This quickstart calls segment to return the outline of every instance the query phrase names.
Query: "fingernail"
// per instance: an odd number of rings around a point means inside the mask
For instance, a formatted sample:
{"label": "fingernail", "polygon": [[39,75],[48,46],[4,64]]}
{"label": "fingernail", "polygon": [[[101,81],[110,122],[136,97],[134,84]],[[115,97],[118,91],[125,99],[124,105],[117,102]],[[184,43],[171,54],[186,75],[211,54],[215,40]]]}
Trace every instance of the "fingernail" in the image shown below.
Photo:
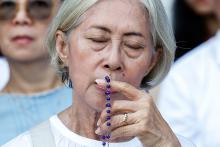
{"label": "fingernail", "polygon": [[98,84],[102,84],[100,85],[105,84],[105,80],[101,79],[97,79],[94,81]]}
{"label": "fingernail", "polygon": [[101,124],[101,120],[99,119],[97,123],[97,126],[100,126]]}
{"label": "fingernail", "polygon": [[101,131],[100,127],[98,127],[95,132],[97,135],[101,135]]}

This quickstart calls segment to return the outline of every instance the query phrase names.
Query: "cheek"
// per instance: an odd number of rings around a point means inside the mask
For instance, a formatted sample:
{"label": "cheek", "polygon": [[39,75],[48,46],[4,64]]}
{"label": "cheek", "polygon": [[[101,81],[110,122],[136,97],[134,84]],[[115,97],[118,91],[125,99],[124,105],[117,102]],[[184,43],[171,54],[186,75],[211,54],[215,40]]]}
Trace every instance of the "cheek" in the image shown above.
{"label": "cheek", "polygon": [[88,66],[87,68],[82,67],[84,66],[84,62],[76,59],[77,60],[71,60],[69,64],[69,74],[70,78],[72,81],[73,86],[75,90],[79,90],[74,93],[80,94],[84,93],[86,90],[89,84],[89,77],[87,73],[89,73],[85,70],[88,70]]}
{"label": "cheek", "polygon": [[125,72],[126,71],[125,75],[127,76],[126,79],[128,79],[130,84],[134,85],[136,87],[140,87],[141,82],[142,80],[146,75],[149,71],[150,65],[151,67],[152,53],[148,51],[145,52],[143,52],[141,56],[139,58],[132,60],[128,60],[126,64],[126,68]]}
{"label": "cheek", "polygon": [[[75,89],[80,89],[82,92],[86,90],[94,81],[93,77],[95,61],[93,58],[93,53],[88,50],[81,42],[78,43],[71,47],[70,52],[69,61],[68,61],[70,76],[73,82],[73,87],[74,85]],[[78,82],[79,81],[81,82]]]}
{"label": "cheek", "polygon": [[8,34],[9,33],[4,30],[6,29],[0,29],[0,49],[1,51],[4,55],[13,54],[15,50],[12,52],[12,50],[10,50],[10,49],[12,45],[10,42],[10,38]]}
{"label": "cheek", "polygon": [[70,78],[74,81],[78,81],[77,80],[84,82],[83,80],[85,80],[87,76],[86,74],[87,72],[85,71],[89,69],[87,68],[89,67],[85,68],[86,62],[87,62],[85,57],[82,57],[84,56],[80,53],[76,51],[75,52],[71,52],[69,63],[68,63],[70,71],[70,75],[73,76]]}
{"label": "cheek", "polygon": [[[72,68],[73,73],[71,74],[75,74],[78,73],[78,76],[89,76],[93,71],[93,69],[96,64],[97,59],[96,58],[97,53],[92,50],[88,45],[85,40],[81,35],[74,35],[72,36],[74,37],[70,38],[69,49],[70,47],[69,54],[69,63],[68,63]],[[77,31],[76,34],[78,34]]]}
{"label": "cheek", "polygon": [[[9,31],[8,30],[10,30],[8,27],[5,27],[5,25],[1,23],[0,24],[1,27],[0,27],[0,45],[7,42],[5,42],[7,38],[10,38],[8,37]],[[7,31],[6,31],[7,30]]]}
{"label": "cheek", "polygon": [[148,62],[146,61],[142,61],[144,62],[139,62],[127,64],[130,66],[128,66],[125,74],[127,80],[128,78],[129,82],[129,83],[136,87],[139,87],[144,76],[146,75],[148,66],[150,65],[146,63]]}
{"label": "cheek", "polygon": [[49,24],[45,23],[47,24],[37,24],[32,28],[29,30],[33,32],[32,33],[36,36],[34,37],[37,37],[37,40],[40,40],[43,44],[45,39],[45,38],[47,34],[47,29]]}

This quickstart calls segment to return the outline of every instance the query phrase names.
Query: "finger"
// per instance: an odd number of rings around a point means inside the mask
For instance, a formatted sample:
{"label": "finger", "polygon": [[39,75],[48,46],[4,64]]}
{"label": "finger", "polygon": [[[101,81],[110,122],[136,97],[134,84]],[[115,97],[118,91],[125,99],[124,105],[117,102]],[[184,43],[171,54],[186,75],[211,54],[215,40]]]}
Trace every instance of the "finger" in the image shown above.
{"label": "finger", "polygon": [[134,113],[128,113],[124,114],[119,114],[112,116],[111,117],[109,120],[107,120],[100,125],[97,129],[96,133],[99,135],[103,135],[112,131],[113,130],[119,128],[117,127],[121,127],[125,125],[129,125],[135,123],[136,123],[136,114]]}
{"label": "finger", "polygon": [[[130,114],[128,117],[129,121],[128,121],[128,125],[126,125],[112,129],[111,134],[111,139],[113,140],[117,140],[117,139],[122,137],[125,138],[134,136],[142,138],[144,137],[145,139],[148,138],[152,141],[161,137],[162,134],[160,125],[158,125],[158,123],[156,119],[148,116],[149,112],[148,112],[145,110],[141,110],[139,111],[131,114],[134,114],[130,116]],[[132,123],[129,122],[130,120]]]}
{"label": "finger", "polygon": [[114,142],[119,140],[120,141],[127,140],[125,139],[137,137],[141,140],[145,142],[147,144],[153,144],[160,139],[161,139],[161,135],[162,135],[160,131],[156,130],[151,130],[151,127],[149,126],[147,126],[142,123],[137,123],[133,124],[120,127],[116,129],[111,132],[111,137],[109,139],[110,142]]}
{"label": "finger", "polygon": [[[147,94],[141,90],[140,90],[133,86],[125,82],[117,81],[111,81],[110,86],[111,84],[111,91],[116,92],[120,92],[124,95],[130,100],[137,100],[143,97],[143,93],[144,94],[148,95]],[[103,86],[104,89],[106,87],[106,83],[105,80],[101,79],[96,79],[95,81],[99,86]]]}
{"label": "finger", "polygon": [[111,132],[110,142],[114,141],[123,140],[124,140],[128,138],[133,138],[137,136],[138,136],[138,134],[140,127],[138,127],[138,124],[130,124],[132,125],[128,125],[120,127],[116,129]]}
{"label": "finger", "polygon": [[122,113],[120,114],[124,113],[128,113],[135,112],[139,109],[140,109],[139,103],[136,103],[132,101],[124,100],[116,100],[112,102],[110,113],[107,113],[107,110],[109,110],[109,108],[106,108],[102,111],[97,125],[101,123],[106,121],[106,117],[109,116],[111,116],[115,114]]}

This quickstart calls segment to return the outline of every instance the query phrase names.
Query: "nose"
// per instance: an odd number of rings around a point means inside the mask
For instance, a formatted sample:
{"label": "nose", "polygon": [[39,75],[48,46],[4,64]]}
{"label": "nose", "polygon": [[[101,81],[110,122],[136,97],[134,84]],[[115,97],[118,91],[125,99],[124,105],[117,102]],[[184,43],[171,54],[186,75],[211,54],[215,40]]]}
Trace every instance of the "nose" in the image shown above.
{"label": "nose", "polygon": [[18,10],[15,16],[12,21],[13,24],[16,25],[30,25],[31,23],[31,19],[28,15],[26,10],[25,9],[25,8]]}
{"label": "nose", "polygon": [[119,46],[117,47],[111,48],[108,53],[107,55],[106,53],[106,60],[104,66],[104,68],[110,72],[115,71],[115,72],[119,72],[123,70],[123,64],[122,59],[121,52],[119,48]]}

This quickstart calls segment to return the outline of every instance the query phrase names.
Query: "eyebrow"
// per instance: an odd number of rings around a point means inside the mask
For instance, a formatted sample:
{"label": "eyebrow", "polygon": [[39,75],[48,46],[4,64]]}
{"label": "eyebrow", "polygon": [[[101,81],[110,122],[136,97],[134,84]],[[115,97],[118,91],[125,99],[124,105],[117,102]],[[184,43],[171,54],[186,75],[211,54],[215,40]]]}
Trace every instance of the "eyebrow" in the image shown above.
{"label": "eyebrow", "polygon": [[126,36],[136,36],[140,37],[145,38],[143,34],[138,32],[130,32],[123,34]]}
{"label": "eyebrow", "polygon": [[111,33],[111,30],[105,27],[101,26],[92,26],[91,28],[99,29],[109,33]]}
{"label": "eyebrow", "polygon": [[[136,36],[140,37],[145,38],[143,34],[139,32],[126,32],[128,33],[124,33],[123,35],[128,36]],[[91,28],[99,29],[109,33],[113,32],[111,30],[105,27],[101,26],[92,26]]]}

